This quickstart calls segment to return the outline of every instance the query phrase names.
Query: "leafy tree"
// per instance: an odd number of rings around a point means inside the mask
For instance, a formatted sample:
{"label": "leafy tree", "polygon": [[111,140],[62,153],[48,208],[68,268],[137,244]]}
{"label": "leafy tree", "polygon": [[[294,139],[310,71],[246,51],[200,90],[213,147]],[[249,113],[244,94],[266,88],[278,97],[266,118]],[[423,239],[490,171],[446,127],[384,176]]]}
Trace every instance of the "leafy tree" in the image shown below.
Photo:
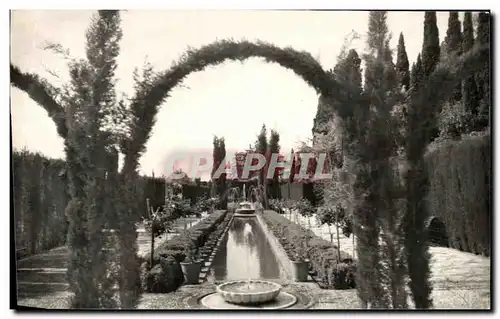
{"label": "leafy tree", "polygon": [[338,258],[337,262],[340,263],[340,256],[341,252],[340,243],[340,232],[343,228],[350,236],[348,228],[346,210],[339,202],[334,207],[326,206],[322,206],[318,211],[318,215],[321,225],[327,224],[328,226],[331,239],[333,239],[333,235],[330,228],[332,226],[336,226],[337,248],[337,254]]}
{"label": "leafy tree", "polygon": [[409,91],[410,87],[410,74],[408,57],[406,51],[403,33],[400,33],[397,50],[397,56],[396,69],[398,73],[399,79],[401,86],[405,91]]}
{"label": "leafy tree", "polygon": [[[448,28],[446,34],[445,40],[446,48],[446,54],[450,56],[451,55],[461,55],[462,51],[462,43],[461,24],[459,19],[459,15],[457,11],[451,11],[449,14],[448,24]],[[461,101],[461,83],[458,83],[455,91],[450,101],[448,102],[453,103]]]}
{"label": "leafy tree", "polygon": [[471,131],[470,122],[472,115],[465,108],[463,102],[452,103],[454,104],[445,103],[439,116],[438,123],[438,127],[440,131],[440,137],[447,138],[458,139],[464,134]]}

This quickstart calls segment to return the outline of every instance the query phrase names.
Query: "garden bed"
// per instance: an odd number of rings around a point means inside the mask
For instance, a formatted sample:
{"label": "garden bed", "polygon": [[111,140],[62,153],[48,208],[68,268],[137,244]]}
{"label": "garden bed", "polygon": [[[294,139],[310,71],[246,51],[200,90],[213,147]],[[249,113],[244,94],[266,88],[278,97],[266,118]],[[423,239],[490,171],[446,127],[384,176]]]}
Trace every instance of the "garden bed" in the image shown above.
{"label": "garden bed", "polygon": [[265,211],[262,215],[264,221],[267,225],[269,230],[274,234],[291,260],[295,260],[295,252],[301,248],[302,243],[307,243],[307,256],[310,262],[310,271],[313,277],[323,289],[347,289],[355,287],[355,278],[354,278],[356,267],[351,255],[341,250],[339,259],[337,247],[329,242],[315,235],[312,231],[292,222],[285,217],[273,211]]}
{"label": "garden bed", "polygon": [[199,257],[205,260],[209,256],[212,249],[216,246],[218,238],[229,221],[227,211],[219,210],[209,215],[191,228],[163,243],[155,249],[153,267],[150,267],[150,253],[146,254],[141,261],[141,279],[143,290],[150,292],[159,292],[163,293],[176,290],[182,283],[184,279],[180,264],[186,257],[186,252],[193,243],[198,249]]}

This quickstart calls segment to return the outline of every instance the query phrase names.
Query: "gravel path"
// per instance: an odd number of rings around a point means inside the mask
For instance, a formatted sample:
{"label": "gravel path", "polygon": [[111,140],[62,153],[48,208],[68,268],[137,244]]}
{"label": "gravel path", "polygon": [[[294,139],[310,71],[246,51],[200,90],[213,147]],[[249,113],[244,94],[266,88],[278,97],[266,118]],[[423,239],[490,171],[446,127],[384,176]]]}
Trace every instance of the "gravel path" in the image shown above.
{"label": "gravel path", "polygon": [[[43,253],[28,257],[20,260],[16,262],[17,276],[17,300],[19,305],[25,306],[45,308],[65,308],[69,307],[68,301],[71,295],[68,291],[68,286],[66,278],[67,266],[67,257],[68,251],[66,246],[62,246]],[[138,255],[143,256],[149,253],[151,240],[148,232],[142,227],[138,227]],[[174,227],[175,231],[181,231],[186,228],[188,229],[198,223],[200,219],[196,218],[180,218]],[[155,247],[157,247],[166,240],[171,238],[178,233],[170,233],[155,238]]]}

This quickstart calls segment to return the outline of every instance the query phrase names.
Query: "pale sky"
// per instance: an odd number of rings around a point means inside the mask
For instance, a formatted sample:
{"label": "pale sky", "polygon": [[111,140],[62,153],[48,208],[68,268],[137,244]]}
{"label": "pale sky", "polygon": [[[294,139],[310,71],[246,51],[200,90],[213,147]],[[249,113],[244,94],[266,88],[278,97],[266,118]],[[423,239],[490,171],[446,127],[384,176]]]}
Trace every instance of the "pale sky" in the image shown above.
{"label": "pale sky", "polygon": [[[254,141],[263,123],[279,132],[283,151],[287,152],[299,142],[309,139],[318,102],[317,93],[291,71],[256,58],[243,62],[228,62],[188,76],[184,83],[185,87],[178,87],[171,92],[171,96],[162,106],[145,153],[141,160],[141,172],[150,174],[153,169],[158,176],[165,171],[165,158],[177,149],[188,150],[202,149],[211,151],[213,135],[225,136],[227,149],[244,150]],[[122,13],[123,36],[116,75],[118,79],[117,91],[132,95],[132,72],[135,67],[141,67],[146,58],[159,71],[165,70],[190,46],[196,48],[219,39],[231,38],[235,39],[262,40],[283,47],[288,46],[309,52],[326,68],[332,68],[346,36],[353,30],[363,35],[367,32],[368,12],[302,11],[216,11],[130,10]],[[45,41],[58,42],[78,58],[84,57],[84,34],[93,11],[12,11],[11,48],[11,61],[25,71],[38,73],[58,87],[67,77],[66,63],[61,57],[41,49]],[[38,151],[49,157],[64,158],[63,141],[57,134],[55,126],[44,110],[18,89],[11,89],[11,105],[14,148],[27,148],[32,151]],[[392,48],[396,48],[400,31],[404,34],[410,65],[421,50],[423,34],[423,12],[388,12],[389,28],[393,35]],[[448,12],[438,12],[437,17],[441,42],[446,34]],[[362,53],[365,46],[362,38],[351,46]],[[62,80],[53,77],[46,69],[58,72]]]}

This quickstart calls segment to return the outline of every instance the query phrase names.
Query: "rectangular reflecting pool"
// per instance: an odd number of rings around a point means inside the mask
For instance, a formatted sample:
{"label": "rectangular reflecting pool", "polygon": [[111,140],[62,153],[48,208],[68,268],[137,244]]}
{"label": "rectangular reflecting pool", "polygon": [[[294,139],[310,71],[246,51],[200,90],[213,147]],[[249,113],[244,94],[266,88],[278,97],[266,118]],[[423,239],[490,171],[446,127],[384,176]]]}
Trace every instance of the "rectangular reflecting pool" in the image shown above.
{"label": "rectangular reflecting pool", "polygon": [[282,270],[280,264],[276,258],[272,249],[259,223],[255,217],[235,217],[219,248],[211,266],[216,280],[268,279],[279,279]]}

